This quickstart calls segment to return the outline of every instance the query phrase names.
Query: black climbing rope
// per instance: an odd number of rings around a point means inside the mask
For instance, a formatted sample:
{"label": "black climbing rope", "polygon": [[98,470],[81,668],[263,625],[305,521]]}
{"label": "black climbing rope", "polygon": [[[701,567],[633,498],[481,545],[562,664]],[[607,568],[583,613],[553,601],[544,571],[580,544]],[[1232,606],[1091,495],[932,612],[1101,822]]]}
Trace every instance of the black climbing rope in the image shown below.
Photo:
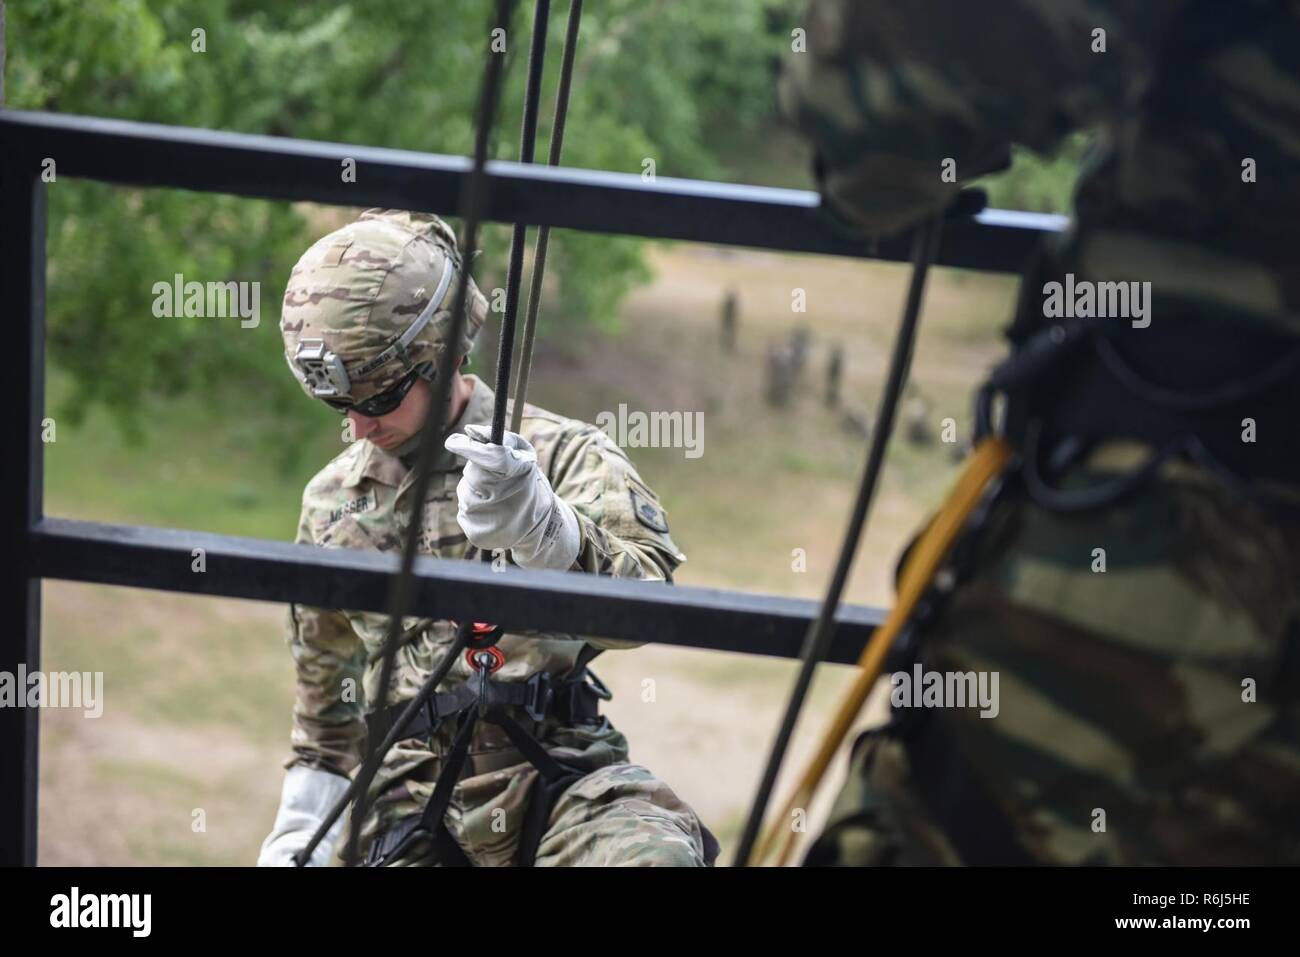
{"label": "black climbing rope", "polygon": [[926,277],[941,235],[942,219],[941,215],[919,225],[914,234],[911,255],[912,268],[907,297],[890,364],[887,381],[880,401],[866,463],[850,519],[826,596],[805,637],[800,653],[801,665],[757,791],[734,860],[735,866],[747,866],[750,862],[767,807],[796,723],[817,665],[826,657],[834,631],[833,616],[838,607],[883,465],[884,455],[893,426],[897,407],[909,371]]}
{"label": "black climbing rope", "polygon": [[[492,442],[499,445],[504,439],[506,407],[509,389],[524,252],[526,244],[527,223],[517,222],[513,227],[506,285],[505,311],[502,319],[496,375],[496,388],[492,427]],[[521,128],[520,163],[533,164],[541,84],[544,67],[550,0],[537,0],[528,62],[524,109]],[[490,552],[484,552],[484,561],[491,561]]]}
{"label": "black climbing rope", "polygon": [[[523,409],[526,399],[533,354],[537,318],[541,296],[549,243],[550,226],[544,225],[538,228],[519,368],[514,393],[510,429],[516,433],[520,430]],[[548,166],[558,166],[560,161],[573,71],[580,28],[582,0],[571,0],[563,50],[560,79],[556,97],[555,114],[549,148]]]}

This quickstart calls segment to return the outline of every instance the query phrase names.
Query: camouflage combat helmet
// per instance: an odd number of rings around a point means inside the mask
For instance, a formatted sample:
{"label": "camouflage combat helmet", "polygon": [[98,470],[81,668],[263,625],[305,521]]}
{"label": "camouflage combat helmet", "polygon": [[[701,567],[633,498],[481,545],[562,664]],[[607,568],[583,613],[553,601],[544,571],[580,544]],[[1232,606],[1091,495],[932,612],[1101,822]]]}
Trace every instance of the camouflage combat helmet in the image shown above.
{"label": "camouflage combat helmet", "polygon": [[[280,326],[288,364],[307,394],[339,407],[363,402],[416,375],[431,379],[450,331],[456,279],[462,264],[453,231],[441,219],[425,213],[371,209],[349,224],[317,241],[293,267],[284,298]],[[470,279],[467,300],[467,320],[456,348],[459,355],[468,354],[487,315],[487,301]]]}

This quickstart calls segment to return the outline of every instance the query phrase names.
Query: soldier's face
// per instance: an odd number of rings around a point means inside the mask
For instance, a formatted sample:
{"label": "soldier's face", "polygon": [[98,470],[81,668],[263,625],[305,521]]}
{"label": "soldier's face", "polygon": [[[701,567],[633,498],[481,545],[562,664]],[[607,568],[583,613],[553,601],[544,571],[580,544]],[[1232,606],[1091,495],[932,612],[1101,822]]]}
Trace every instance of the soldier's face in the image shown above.
{"label": "soldier's face", "polygon": [[[386,415],[375,417],[363,415],[355,411],[348,411],[356,439],[365,439],[386,450],[398,448],[419,432],[432,403],[433,393],[430,384],[422,379],[418,379],[398,407]],[[457,370],[453,375],[447,422],[455,422],[462,412],[472,386]]]}
{"label": "soldier's face", "polygon": [[416,381],[397,408],[382,416],[367,416],[355,411],[348,411],[348,417],[352,422],[355,438],[368,440],[381,448],[388,450],[399,447],[418,432],[431,403],[431,391],[428,383],[421,379]]}

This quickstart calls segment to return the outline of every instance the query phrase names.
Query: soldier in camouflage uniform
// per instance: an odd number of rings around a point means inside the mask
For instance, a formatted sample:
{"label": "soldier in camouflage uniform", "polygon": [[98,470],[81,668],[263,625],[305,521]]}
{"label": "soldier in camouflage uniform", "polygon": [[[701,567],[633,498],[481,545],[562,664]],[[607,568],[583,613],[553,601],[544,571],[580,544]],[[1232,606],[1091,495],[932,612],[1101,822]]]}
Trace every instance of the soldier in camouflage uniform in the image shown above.
{"label": "soldier in camouflage uniform", "polygon": [[[399,551],[411,516],[414,455],[439,353],[449,346],[466,358],[487,313],[486,300],[471,281],[464,338],[447,343],[456,270],[462,268],[452,231],[436,216],[372,209],[311,247],[294,268],[285,294],[281,324],[289,365],[308,392],[350,415],[357,438],[307,484],[296,541],[323,547]],[[420,553],[446,559],[477,559],[485,548],[502,553],[497,561],[665,582],[684,557],[670,537],[665,513],[626,455],[596,427],[526,404],[519,434],[507,432],[503,447],[484,444],[495,400],[483,380],[456,372],[445,448],[438,451],[422,521]],[[536,853],[536,865],[705,865],[717,854],[716,844],[691,808],[645,768],[628,763],[627,741],[604,717],[569,720],[551,712],[538,722],[516,708],[516,717],[556,758],[587,773],[558,798]],[[386,615],[292,605],[288,617],[288,641],[298,673],[290,762],[279,816],[258,863],[285,864],[304,845],[361,760],[367,736],[366,702],[375,700]],[[386,865],[513,864],[531,786],[538,773],[498,726],[479,721],[445,821],[460,860],[448,862],[446,849],[421,840],[381,861]],[[429,732],[397,742],[376,775],[360,851],[423,810],[457,728],[447,720]],[[553,633],[506,634],[496,644],[504,659],[492,683],[525,683],[544,672],[559,680],[572,672],[585,646],[627,648],[632,644]],[[430,620],[399,649],[389,698],[402,703],[414,696],[455,636],[454,623]],[[469,659],[461,657],[439,688],[452,691],[474,674]],[[342,828],[340,820],[311,861],[325,864]]]}
{"label": "soldier in camouflage uniform", "polygon": [[[963,182],[999,168],[1014,141],[1045,152],[1072,130],[1096,127],[1099,139],[1077,186],[1075,226],[1047,248],[1025,284],[1011,336],[1015,359],[1078,332],[1039,377],[1027,365],[1003,429],[1019,454],[994,488],[904,637],[893,667],[1000,674],[1000,710],[987,720],[974,709],[895,709],[889,726],[858,738],[846,786],[807,861],[820,864],[1020,863],[1187,864],[1300,863],[1300,477],[1297,473],[1300,287],[1293,261],[1300,242],[1300,3],[1265,0],[1012,0],[983,4],[944,0],[821,0],[809,8],[806,52],[791,57],[780,88],[784,110],[814,142],[827,205],[874,236],[906,229],[949,206]],[[1147,325],[1112,316],[1090,325],[1065,322],[1044,308],[1045,284],[1071,274],[1077,282],[1151,282]],[[940,176],[947,160],[956,160],[957,183]]]}

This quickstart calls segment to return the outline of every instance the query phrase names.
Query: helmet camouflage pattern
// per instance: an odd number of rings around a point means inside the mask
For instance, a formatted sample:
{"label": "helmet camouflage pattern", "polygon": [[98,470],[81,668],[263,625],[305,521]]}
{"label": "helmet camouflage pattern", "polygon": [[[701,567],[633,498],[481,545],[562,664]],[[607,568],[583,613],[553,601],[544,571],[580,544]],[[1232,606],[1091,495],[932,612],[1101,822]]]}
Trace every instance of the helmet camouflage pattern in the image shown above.
{"label": "helmet camouflage pattern", "polygon": [[[451,227],[434,215],[406,211],[371,209],[349,224],[318,240],[294,266],[285,292],[280,324],[288,364],[308,396],[359,403],[392,388],[414,369],[430,379],[451,329],[453,301],[461,260]],[[468,286],[466,323],[456,348],[458,356],[468,354],[487,315],[487,301],[471,278]]]}

